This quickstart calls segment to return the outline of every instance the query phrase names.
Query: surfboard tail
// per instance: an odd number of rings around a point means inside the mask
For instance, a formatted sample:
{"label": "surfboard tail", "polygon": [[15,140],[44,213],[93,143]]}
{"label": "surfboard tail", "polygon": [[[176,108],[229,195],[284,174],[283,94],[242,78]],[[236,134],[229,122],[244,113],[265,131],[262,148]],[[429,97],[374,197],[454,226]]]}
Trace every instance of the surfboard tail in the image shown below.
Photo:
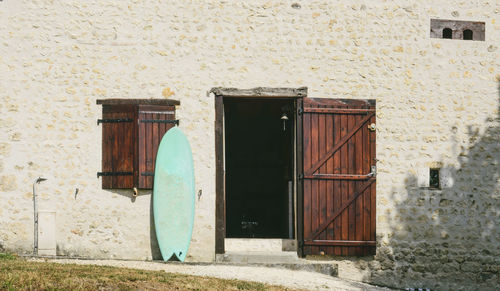
{"label": "surfboard tail", "polygon": [[173,251],[169,252],[164,255],[162,254],[163,261],[167,262],[168,261],[177,261],[184,262],[186,258],[187,253],[188,252],[183,250],[181,251]]}

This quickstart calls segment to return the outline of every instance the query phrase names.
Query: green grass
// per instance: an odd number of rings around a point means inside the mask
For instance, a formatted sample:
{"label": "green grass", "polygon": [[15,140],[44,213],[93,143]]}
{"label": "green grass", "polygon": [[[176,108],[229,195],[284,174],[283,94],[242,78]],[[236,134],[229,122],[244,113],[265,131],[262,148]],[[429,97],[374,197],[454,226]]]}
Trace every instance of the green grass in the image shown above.
{"label": "green grass", "polygon": [[15,256],[11,254],[4,253],[0,253],[0,260],[12,260],[16,259],[16,256]]}
{"label": "green grass", "polygon": [[0,290],[129,290],[289,290],[283,287],[266,285],[261,283],[233,280],[229,280],[168,273],[161,271],[150,271],[103,266],[87,265],[61,264],[46,262],[34,262],[19,258],[13,255],[0,253]]}

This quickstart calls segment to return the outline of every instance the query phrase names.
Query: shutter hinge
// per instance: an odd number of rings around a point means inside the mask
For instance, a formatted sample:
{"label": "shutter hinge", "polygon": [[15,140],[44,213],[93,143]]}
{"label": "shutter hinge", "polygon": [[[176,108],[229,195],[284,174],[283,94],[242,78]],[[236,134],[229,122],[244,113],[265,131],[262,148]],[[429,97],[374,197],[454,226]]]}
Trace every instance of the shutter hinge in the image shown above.
{"label": "shutter hinge", "polygon": [[299,173],[298,178],[302,180],[304,177],[304,175],[303,174],[300,174]]}
{"label": "shutter hinge", "polygon": [[133,175],[133,172],[97,172],[97,177],[104,176],[118,176]]}
{"label": "shutter hinge", "polygon": [[167,120],[151,119],[142,119],[144,120],[139,120],[139,122],[144,123],[172,123],[178,125],[179,125],[179,120]]}
{"label": "shutter hinge", "polygon": [[129,119],[131,118],[127,119],[98,119],[97,121],[97,125],[99,125],[101,123],[116,123],[129,122],[133,122],[133,119]]}
{"label": "shutter hinge", "polygon": [[299,108],[298,111],[298,115],[302,115],[304,111],[303,108]]}
{"label": "shutter hinge", "polygon": [[143,172],[142,171],[141,176],[154,176],[154,172]]}

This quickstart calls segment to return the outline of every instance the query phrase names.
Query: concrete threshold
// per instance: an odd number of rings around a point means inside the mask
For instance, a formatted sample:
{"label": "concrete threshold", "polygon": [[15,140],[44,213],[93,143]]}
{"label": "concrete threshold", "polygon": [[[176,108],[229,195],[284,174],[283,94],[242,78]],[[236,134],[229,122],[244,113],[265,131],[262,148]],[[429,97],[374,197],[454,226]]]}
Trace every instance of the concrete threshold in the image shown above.
{"label": "concrete threshold", "polygon": [[311,262],[307,260],[298,258],[297,253],[296,252],[276,251],[265,251],[263,252],[255,251],[249,252],[227,252],[224,254],[216,254],[216,263],[219,264],[241,266],[256,266],[287,269],[292,270],[314,272],[323,274],[334,277],[338,277],[338,266],[329,262]]}
{"label": "concrete threshold", "polygon": [[273,239],[251,238],[225,238],[225,252],[258,252],[267,251],[271,252],[292,251],[297,251],[296,241],[292,239]]}

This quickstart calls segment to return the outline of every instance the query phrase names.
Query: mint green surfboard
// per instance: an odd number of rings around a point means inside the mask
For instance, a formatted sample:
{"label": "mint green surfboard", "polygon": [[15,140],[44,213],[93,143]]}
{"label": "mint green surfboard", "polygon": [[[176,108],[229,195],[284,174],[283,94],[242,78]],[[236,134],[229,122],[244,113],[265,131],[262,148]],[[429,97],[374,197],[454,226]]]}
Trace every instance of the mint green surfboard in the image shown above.
{"label": "mint green surfboard", "polygon": [[168,260],[175,255],[179,261],[184,261],[187,254],[191,239],[194,221],[195,188],[194,183],[194,171],[192,153],[188,140],[181,130],[177,127],[173,127],[163,136],[158,149],[156,160],[153,193],[153,206],[154,220],[158,244],[164,261]]}

